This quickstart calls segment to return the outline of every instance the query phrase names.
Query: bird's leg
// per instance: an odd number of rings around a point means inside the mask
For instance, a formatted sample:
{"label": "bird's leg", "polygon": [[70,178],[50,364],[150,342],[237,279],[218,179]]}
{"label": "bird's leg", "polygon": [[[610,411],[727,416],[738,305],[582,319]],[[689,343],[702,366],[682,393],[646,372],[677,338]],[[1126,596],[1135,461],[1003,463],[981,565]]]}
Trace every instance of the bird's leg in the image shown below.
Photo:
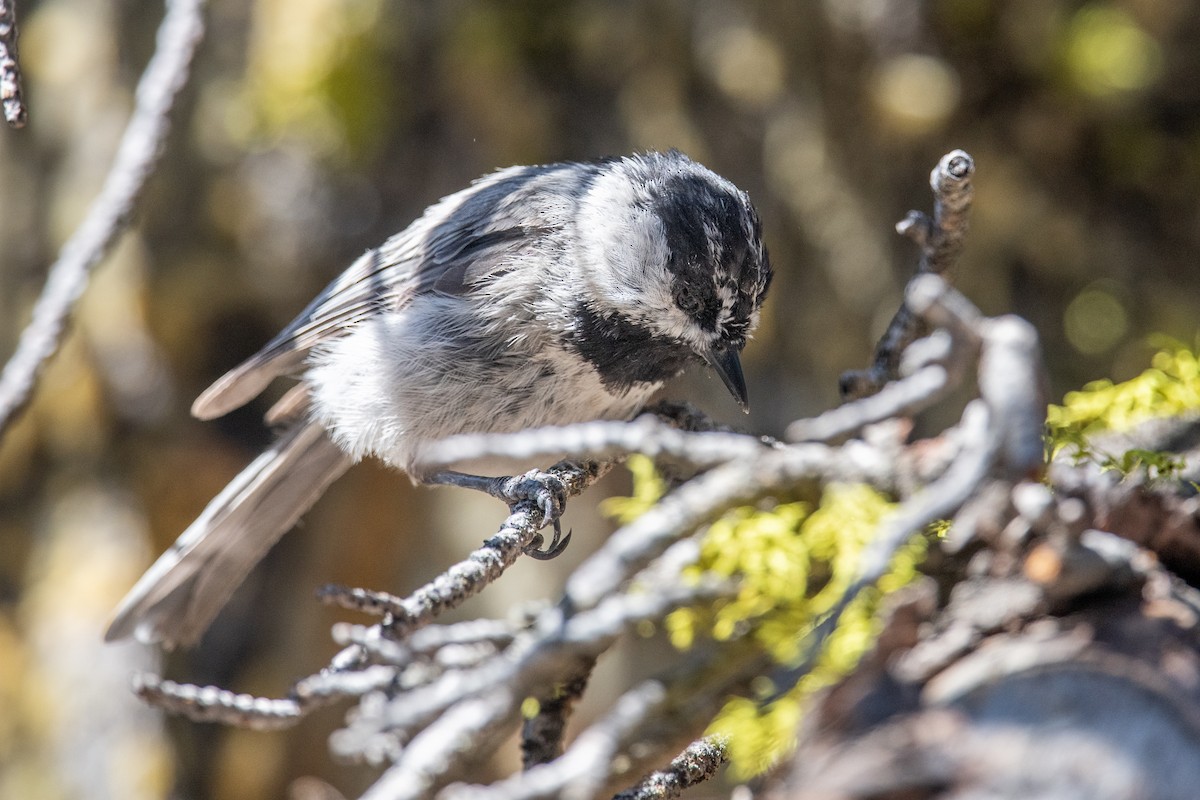
{"label": "bird's leg", "polygon": [[526,550],[526,554],[538,560],[549,560],[559,555],[566,549],[571,537],[570,530],[563,536],[560,518],[565,508],[567,489],[563,481],[552,473],[539,470],[532,470],[521,475],[501,477],[487,477],[451,471],[438,472],[422,478],[427,483],[461,487],[482,491],[505,502],[511,509],[519,502],[528,500],[536,504],[542,512],[546,522],[553,525],[553,538],[545,550],[541,549],[544,540],[540,532]]}

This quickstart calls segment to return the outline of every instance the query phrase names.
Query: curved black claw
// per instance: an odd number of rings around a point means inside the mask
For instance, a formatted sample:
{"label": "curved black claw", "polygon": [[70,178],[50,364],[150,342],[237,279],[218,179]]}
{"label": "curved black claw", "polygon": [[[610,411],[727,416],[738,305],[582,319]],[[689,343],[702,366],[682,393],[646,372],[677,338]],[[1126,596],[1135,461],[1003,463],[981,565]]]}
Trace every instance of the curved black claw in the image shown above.
{"label": "curved black claw", "polygon": [[512,505],[521,500],[530,500],[538,506],[546,523],[553,526],[553,539],[543,550],[544,537],[539,533],[524,552],[538,560],[549,560],[563,553],[570,540],[570,532],[562,536],[560,518],[565,508],[567,493],[566,485],[556,475],[538,470],[532,470],[522,475],[505,480],[499,494]]}
{"label": "curved black claw", "polygon": [[553,536],[549,545],[543,550],[544,537],[539,533],[524,551],[525,554],[537,560],[551,560],[565,551],[571,539],[572,531],[568,531],[566,535],[562,537],[560,520],[556,518],[553,522]]}

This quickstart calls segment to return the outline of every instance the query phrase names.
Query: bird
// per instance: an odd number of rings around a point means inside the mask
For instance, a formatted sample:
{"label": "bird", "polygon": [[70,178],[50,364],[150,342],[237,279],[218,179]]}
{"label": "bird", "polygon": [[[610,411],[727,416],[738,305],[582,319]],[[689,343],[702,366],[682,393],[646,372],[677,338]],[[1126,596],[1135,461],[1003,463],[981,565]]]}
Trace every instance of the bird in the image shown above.
{"label": "bird", "polygon": [[[251,569],[351,464],[373,457],[423,483],[452,483],[496,490],[496,479],[425,466],[422,457],[436,441],[460,433],[502,433],[588,421],[630,419],[667,381],[694,363],[710,366],[745,411],[749,399],[739,355],[756,327],[772,275],[758,214],[745,191],[675,149],[599,159],[499,169],[433,204],[408,227],[357,259],[259,351],[221,377],[195,400],[191,413],[202,421],[219,417],[250,402],[280,376],[297,380],[266,415],[282,432],[273,444],[230,481],[120,602],[105,636],[110,641],[132,637],[168,648],[194,646]],[[547,473],[531,473],[540,503],[554,489]],[[546,503],[557,532],[557,508]]]}

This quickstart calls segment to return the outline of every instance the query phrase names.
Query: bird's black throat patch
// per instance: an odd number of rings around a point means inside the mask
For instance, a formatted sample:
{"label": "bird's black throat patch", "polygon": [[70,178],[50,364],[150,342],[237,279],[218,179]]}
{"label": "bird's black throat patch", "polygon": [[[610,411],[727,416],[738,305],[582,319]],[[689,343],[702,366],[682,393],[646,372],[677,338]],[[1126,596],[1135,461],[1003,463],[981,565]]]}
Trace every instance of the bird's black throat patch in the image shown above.
{"label": "bird's black throat patch", "polygon": [[669,337],[661,335],[618,313],[603,314],[584,302],[574,308],[572,313],[574,325],[570,345],[596,369],[602,383],[611,393],[620,394],[639,384],[659,383],[679,374],[688,363],[696,359],[688,347]]}

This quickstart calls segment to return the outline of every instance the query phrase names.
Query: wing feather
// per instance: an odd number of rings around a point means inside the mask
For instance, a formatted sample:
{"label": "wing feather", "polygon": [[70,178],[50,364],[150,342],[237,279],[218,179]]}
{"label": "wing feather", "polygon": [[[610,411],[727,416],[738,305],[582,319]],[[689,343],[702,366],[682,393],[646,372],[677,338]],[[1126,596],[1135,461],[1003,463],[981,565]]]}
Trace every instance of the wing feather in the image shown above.
{"label": "wing feather", "polygon": [[513,201],[523,192],[542,191],[535,180],[562,169],[562,164],[551,167],[514,167],[494,173],[429,208],[421,218],[378,248],[369,250],[323,290],[297,317],[258,352],[213,383],[192,405],[192,414],[201,419],[217,418],[247,403],[263,391],[278,376],[299,373],[310,351],[380,312],[402,308],[415,296],[429,292],[460,296],[505,269],[516,253],[532,245],[546,228],[536,214],[531,218],[527,212],[539,204]]}

